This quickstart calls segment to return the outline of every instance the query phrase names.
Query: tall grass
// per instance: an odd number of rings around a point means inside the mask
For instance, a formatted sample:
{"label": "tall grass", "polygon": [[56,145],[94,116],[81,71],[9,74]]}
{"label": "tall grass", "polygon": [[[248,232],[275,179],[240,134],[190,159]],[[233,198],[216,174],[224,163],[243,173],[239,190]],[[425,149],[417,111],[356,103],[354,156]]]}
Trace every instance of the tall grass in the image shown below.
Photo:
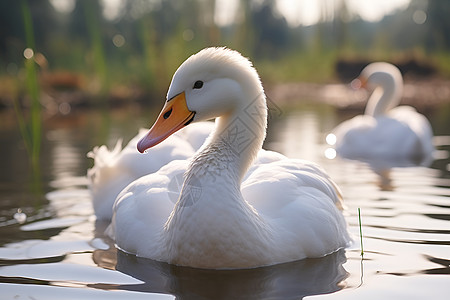
{"label": "tall grass", "polygon": [[339,53],[335,50],[311,50],[300,50],[296,52],[294,51],[275,60],[268,60],[257,62],[255,62],[262,77],[273,83],[299,81],[297,82],[326,82],[330,81],[335,77],[334,70],[334,65]]}
{"label": "tall grass", "polygon": [[143,72],[139,74],[144,78],[141,78],[141,84],[148,86],[148,89],[153,90],[157,89],[162,85],[157,82],[160,79],[156,76],[154,76],[155,70],[157,69],[156,64],[157,60],[155,42],[154,44],[155,36],[154,38],[155,33],[150,29],[153,28],[152,19],[143,17],[138,23],[138,28],[140,40],[143,46],[143,57],[144,65]]}
{"label": "tall grass", "polygon": [[26,0],[21,0],[21,6],[23,17],[27,48],[28,53],[25,59],[25,65],[26,75],[25,83],[30,101],[30,122],[27,122],[26,117],[17,99],[14,102],[15,111],[17,116],[20,130],[22,136],[34,171],[38,173],[42,131],[41,124],[41,116],[40,89],[38,80],[36,64],[33,58],[33,50],[35,47],[33,29],[33,25],[30,11]]}
{"label": "tall grass", "polygon": [[86,23],[90,38],[91,42],[92,50],[92,62],[97,76],[99,80],[101,97],[108,91],[110,86],[105,54],[104,48],[103,46],[100,20],[101,20],[99,3],[96,1],[85,1],[80,2],[83,6]]}

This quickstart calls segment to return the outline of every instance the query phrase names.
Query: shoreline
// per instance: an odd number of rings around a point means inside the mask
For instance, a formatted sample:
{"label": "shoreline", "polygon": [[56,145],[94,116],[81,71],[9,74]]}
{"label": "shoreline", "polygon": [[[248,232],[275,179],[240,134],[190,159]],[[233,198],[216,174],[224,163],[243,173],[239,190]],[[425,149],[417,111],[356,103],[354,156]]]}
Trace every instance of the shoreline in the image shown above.
{"label": "shoreline", "polygon": [[[266,95],[275,103],[281,105],[291,105],[295,102],[318,101],[335,107],[339,109],[364,109],[370,93],[364,89],[360,90],[352,90],[348,84],[339,83],[323,84],[298,82],[296,83],[285,83],[273,85],[266,88]],[[419,110],[425,110],[432,109],[444,103],[450,103],[450,81],[439,79],[431,79],[429,80],[406,80],[404,85],[403,96],[400,105],[410,105]]]}
{"label": "shoreline", "polygon": [[[301,103],[316,102],[327,104],[342,110],[363,110],[370,94],[365,90],[352,90],[348,84],[340,83],[328,83],[324,84],[301,82],[289,82],[287,83],[265,84],[266,97],[277,106],[289,106]],[[114,90],[110,94],[102,96],[91,94],[82,90],[64,91],[42,91],[40,100],[43,112],[50,115],[60,114],[64,116],[80,109],[113,108],[129,105],[137,105],[148,106],[159,105],[158,99],[165,99],[164,95],[149,94],[135,87],[125,89],[119,89],[120,93]],[[421,111],[431,110],[445,103],[450,103],[450,81],[437,78],[432,78],[425,80],[405,80],[403,95],[400,105],[410,105]],[[0,111],[14,111],[13,100],[9,98],[3,98],[0,107]],[[19,100],[22,107],[26,110],[30,107],[26,96]]]}

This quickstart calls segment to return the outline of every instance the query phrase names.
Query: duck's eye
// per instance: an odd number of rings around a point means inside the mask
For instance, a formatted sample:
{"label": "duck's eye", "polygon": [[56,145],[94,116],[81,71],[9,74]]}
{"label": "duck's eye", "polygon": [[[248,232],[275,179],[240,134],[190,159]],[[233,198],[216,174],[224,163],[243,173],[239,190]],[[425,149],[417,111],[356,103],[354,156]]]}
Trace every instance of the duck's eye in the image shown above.
{"label": "duck's eye", "polygon": [[198,89],[202,88],[203,84],[203,83],[204,82],[199,80],[195,82],[193,88],[194,89]]}

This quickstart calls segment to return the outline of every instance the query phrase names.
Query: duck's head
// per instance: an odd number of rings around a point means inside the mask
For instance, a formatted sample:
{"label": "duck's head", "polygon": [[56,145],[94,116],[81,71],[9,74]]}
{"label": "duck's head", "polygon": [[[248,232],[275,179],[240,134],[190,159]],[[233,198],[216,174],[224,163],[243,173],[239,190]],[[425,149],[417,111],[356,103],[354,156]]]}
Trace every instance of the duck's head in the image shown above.
{"label": "duck's head", "polygon": [[206,48],[188,58],[177,70],[172,79],[164,106],[156,121],[146,136],[138,142],[137,148],[141,152],[158,144],[174,133],[192,122],[198,122],[223,116],[229,114],[238,109],[243,108],[258,95],[264,95],[262,86],[258,75],[250,61],[237,52],[226,48]]}
{"label": "duck's head", "polygon": [[370,64],[364,68],[358,78],[352,82],[352,86],[357,88],[364,87],[362,88],[374,89],[377,87],[388,88],[392,88],[395,86],[400,86],[403,82],[401,73],[397,67],[389,63],[383,62],[376,62]]}

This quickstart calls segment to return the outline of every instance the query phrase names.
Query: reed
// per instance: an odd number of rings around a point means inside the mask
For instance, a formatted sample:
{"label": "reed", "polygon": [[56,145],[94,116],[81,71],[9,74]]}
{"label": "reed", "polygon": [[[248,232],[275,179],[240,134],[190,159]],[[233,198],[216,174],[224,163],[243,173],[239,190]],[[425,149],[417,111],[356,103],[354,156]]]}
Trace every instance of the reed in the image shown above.
{"label": "reed", "polygon": [[142,17],[138,24],[138,30],[140,34],[140,40],[143,46],[143,57],[145,65],[144,72],[139,75],[143,77],[141,82],[151,90],[156,90],[157,87],[160,86],[157,81],[160,79],[156,76],[154,76],[154,71],[156,68],[155,63],[157,60],[155,45],[155,33],[151,29],[154,27],[152,23],[152,19],[148,18]]}
{"label": "reed", "polygon": [[21,0],[21,6],[23,17],[27,48],[27,52],[24,63],[26,72],[25,83],[30,101],[30,120],[28,125],[23,111],[17,99],[14,103],[14,106],[18,121],[21,134],[31,161],[32,166],[34,171],[37,171],[39,167],[39,161],[42,131],[41,120],[40,87],[39,87],[36,64],[33,58],[33,50],[35,47],[33,29],[33,25],[30,11],[26,0]]}
{"label": "reed", "polygon": [[[92,50],[92,62],[97,76],[100,82],[100,92],[103,96],[108,91],[110,87],[109,83],[109,79],[106,60],[102,39],[101,27],[100,20],[101,20],[99,3],[96,1],[84,1],[80,1],[83,7],[86,23],[91,42]],[[105,97],[100,97],[103,99]]]}
{"label": "reed", "polygon": [[361,216],[360,208],[358,208],[358,216],[359,224],[360,240],[360,245],[361,251],[360,255],[363,257],[364,256],[363,239],[362,227]]}

